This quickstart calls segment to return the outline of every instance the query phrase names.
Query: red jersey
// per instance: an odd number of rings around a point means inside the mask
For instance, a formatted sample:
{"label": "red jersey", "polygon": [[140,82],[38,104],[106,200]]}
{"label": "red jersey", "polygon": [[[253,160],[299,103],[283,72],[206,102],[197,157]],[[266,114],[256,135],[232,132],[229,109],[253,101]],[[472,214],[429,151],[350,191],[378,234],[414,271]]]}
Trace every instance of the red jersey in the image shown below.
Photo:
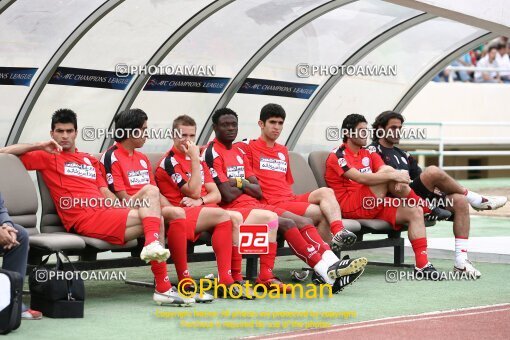
{"label": "red jersey", "polygon": [[[179,189],[188,182],[191,177],[191,160],[187,155],[173,146],[162,158],[159,162],[159,165],[156,170],[156,181],[162,195],[166,197],[172,205],[179,207],[181,200],[185,197]],[[208,183],[214,183],[209,170],[204,162],[200,162],[200,166],[202,187],[200,196],[207,196],[207,191],[204,184]]]}
{"label": "red jersey", "polygon": [[353,167],[362,173],[368,173],[377,172],[378,169],[385,164],[381,158],[377,153],[375,147],[371,146],[367,148],[361,148],[356,155],[348,148],[346,144],[342,144],[339,148],[334,149],[330,154],[326,162],[325,178],[327,185],[333,189],[338,201],[341,201],[347,197],[352,192],[363,186],[363,185],[344,177],[343,174]]}
{"label": "red jersey", "polygon": [[131,196],[135,194],[144,186],[148,184],[156,185],[152,171],[152,167],[149,160],[146,155],[138,151],[134,150],[132,156],[118,141],[103,154],[100,161],[102,169],[109,187],[110,191],[114,192],[124,191]]}
{"label": "red jersey", "polygon": [[[241,177],[242,178],[248,178],[254,175],[250,165],[249,160],[244,151],[237,146],[233,145],[231,149],[227,149],[225,145],[221,144],[216,138],[213,141],[209,143],[204,154],[204,158],[207,165],[210,169],[212,177],[218,186],[222,183],[228,182],[229,178]],[[244,207],[261,203],[257,199],[249,195],[243,193],[228,205],[223,203],[220,205],[226,209],[238,207]]]}
{"label": "red jersey", "polygon": [[288,150],[285,146],[277,143],[272,147],[268,147],[265,141],[261,138],[256,140],[252,140],[247,143],[243,142],[234,144],[244,150],[249,160],[254,173],[258,180],[264,196],[263,201],[268,204],[276,204],[283,201],[292,200],[295,196],[292,190],[292,185],[294,181],[291,171]]}
{"label": "red jersey", "polygon": [[36,170],[41,172],[43,179],[49,190],[59,216],[65,228],[69,231],[76,221],[84,211],[94,210],[95,208],[67,205],[72,199],[79,198],[94,198],[105,199],[99,190],[100,187],[108,187],[104,179],[98,161],[91,154],[80,152],[76,149],[74,153],[64,151],[59,154],[51,154],[41,150],[28,152],[19,157],[27,170]]}

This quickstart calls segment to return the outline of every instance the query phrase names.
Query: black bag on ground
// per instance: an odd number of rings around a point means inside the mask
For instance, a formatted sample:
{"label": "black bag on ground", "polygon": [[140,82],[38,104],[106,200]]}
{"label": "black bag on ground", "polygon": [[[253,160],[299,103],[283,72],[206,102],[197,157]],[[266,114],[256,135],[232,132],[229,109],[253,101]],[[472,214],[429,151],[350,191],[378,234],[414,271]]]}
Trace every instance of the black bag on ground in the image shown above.
{"label": "black bag on ground", "polygon": [[0,269],[0,334],[7,334],[20,326],[21,320],[22,296],[23,281],[20,274],[16,272]]}
{"label": "black bag on ground", "polygon": [[[84,283],[79,274],[66,255],[56,251],[57,262],[55,267],[51,268],[44,267],[51,255],[49,255],[29,274],[29,285],[31,296],[31,309],[41,311],[43,315],[53,318],[82,318],[84,314],[84,306],[85,292]],[[67,259],[70,270],[65,270],[61,256]]]}

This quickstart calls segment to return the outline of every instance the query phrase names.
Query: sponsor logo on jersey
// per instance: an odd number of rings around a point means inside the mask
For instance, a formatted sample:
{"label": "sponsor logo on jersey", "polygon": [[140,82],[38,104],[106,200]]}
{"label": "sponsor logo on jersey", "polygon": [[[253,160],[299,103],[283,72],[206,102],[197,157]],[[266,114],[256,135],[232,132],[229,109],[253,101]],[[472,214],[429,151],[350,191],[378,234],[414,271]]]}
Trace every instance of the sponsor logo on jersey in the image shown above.
{"label": "sponsor logo on jersey", "polygon": [[239,177],[243,178],[245,177],[245,173],[244,166],[242,165],[240,166],[233,166],[227,167],[227,177],[230,178]]}
{"label": "sponsor logo on jersey", "polygon": [[133,171],[128,171],[128,176],[129,182],[131,186],[149,184],[150,182],[149,171],[147,170],[131,170]]}
{"label": "sponsor logo on jersey", "polygon": [[66,175],[79,177],[96,180],[96,172],[94,167],[90,165],[84,164],[78,164],[74,162],[66,162],[64,165],[64,174]]}
{"label": "sponsor logo on jersey", "polygon": [[272,158],[261,157],[263,158],[260,158],[260,169],[285,173],[287,172],[287,163],[286,161]]}

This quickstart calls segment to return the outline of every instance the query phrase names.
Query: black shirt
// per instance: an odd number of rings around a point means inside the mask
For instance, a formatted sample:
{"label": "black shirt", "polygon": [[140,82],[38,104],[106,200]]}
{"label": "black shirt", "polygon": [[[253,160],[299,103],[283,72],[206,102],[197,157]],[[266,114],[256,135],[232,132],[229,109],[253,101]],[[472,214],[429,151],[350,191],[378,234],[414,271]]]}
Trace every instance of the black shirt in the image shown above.
{"label": "black shirt", "polygon": [[377,152],[381,157],[386,164],[398,170],[407,170],[412,181],[416,178],[421,174],[422,170],[419,166],[415,158],[408,153],[395,146],[392,148],[387,148],[383,146],[376,141],[369,145],[374,146]]}

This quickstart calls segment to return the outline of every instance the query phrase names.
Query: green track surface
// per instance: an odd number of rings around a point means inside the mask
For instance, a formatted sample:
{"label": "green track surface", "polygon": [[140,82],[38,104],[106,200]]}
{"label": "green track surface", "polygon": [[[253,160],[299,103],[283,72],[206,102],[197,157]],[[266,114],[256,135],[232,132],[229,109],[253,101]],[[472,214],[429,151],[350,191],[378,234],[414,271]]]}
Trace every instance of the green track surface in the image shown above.
{"label": "green track surface", "polygon": [[[163,337],[179,339],[205,338],[214,339],[234,338],[257,334],[280,332],[285,330],[279,329],[188,329],[181,327],[178,319],[157,317],[156,312],[192,312],[196,311],[221,312],[229,311],[262,312],[294,312],[298,311],[329,312],[344,312],[354,311],[356,316],[345,321],[342,317],[331,319],[278,318],[274,320],[261,318],[251,319],[216,318],[211,321],[258,321],[267,326],[269,321],[294,321],[298,322],[319,321],[337,324],[403,315],[510,302],[510,273],[508,265],[484,263],[475,264],[483,274],[482,279],[475,281],[423,282],[402,281],[395,283],[386,283],[385,278],[386,270],[394,268],[381,266],[368,266],[364,274],[359,280],[339,294],[329,298],[310,300],[289,298],[276,300],[268,299],[252,301],[218,300],[208,305],[197,305],[191,308],[157,307],[151,300],[151,289],[127,285],[122,282],[86,282],[87,295],[84,319],[55,319],[45,318],[40,321],[23,321],[21,328],[12,334],[9,338],[40,339],[71,338],[75,339],[108,338],[146,338]],[[303,263],[290,256],[277,259],[276,272],[284,281],[289,281],[289,270],[301,267]],[[148,267],[126,269],[128,280],[150,280],[151,274]],[[214,262],[193,264],[193,275],[205,275],[214,271]],[[447,270],[451,269],[451,261],[435,259],[434,263],[438,269]],[[185,318],[186,321],[207,321],[212,319],[196,318]],[[173,266],[169,266],[171,281],[175,280]],[[413,258],[407,258],[406,263],[412,263]],[[389,257],[376,259],[390,261]]]}
{"label": "green track surface", "polygon": [[499,188],[510,187],[510,178],[485,178],[487,179],[465,180],[457,180],[461,185],[469,189],[474,191],[482,189],[495,188]]}
{"label": "green track surface", "polygon": [[[23,321],[21,327],[9,336],[13,339],[58,339],[62,338],[83,339],[127,339],[131,338],[152,339],[170,338],[175,339],[224,339],[294,330],[299,328],[282,329],[280,322],[322,322],[335,324],[453,309],[503,303],[510,303],[510,265],[481,262],[474,265],[482,272],[482,278],[476,281],[458,281],[436,282],[402,281],[391,283],[385,282],[386,270],[394,270],[394,267],[368,266],[361,278],[338,295],[317,299],[260,299],[255,301],[217,300],[211,304],[194,306],[190,308],[160,307],[152,303],[152,289],[128,285],[121,281],[86,281],[85,319],[55,319],[45,318],[40,321]],[[196,312],[270,312],[355,312],[357,316],[346,319],[339,317],[331,319],[321,318],[239,318],[235,319],[228,317],[210,318],[188,317],[182,320],[189,322],[198,321],[219,323],[232,321],[237,323],[259,321],[265,328],[227,329],[223,327],[210,329],[184,328],[178,319],[158,317],[163,312]],[[471,216],[471,237],[487,237],[510,236],[510,218]],[[302,268],[303,263],[292,256],[278,257],[275,269],[276,275],[286,282],[290,282],[290,270]],[[473,190],[510,187],[510,179],[497,179],[459,181]],[[452,237],[451,222],[441,222],[426,230],[429,238]],[[126,272],[128,280],[151,281],[152,275],[149,267],[120,269]],[[191,263],[192,274],[198,277],[215,272],[215,262]],[[446,271],[451,270],[452,260],[433,259],[434,264],[438,269]],[[392,262],[392,257],[383,255],[370,255],[369,260],[375,261]],[[176,277],[173,265],[168,265],[170,279],[175,283]],[[280,328],[268,328],[270,322],[276,322]],[[365,235],[365,239],[382,238],[377,235]],[[413,257],[406,257],[406,263],[414,263]],[[363,251],[358,251],[355,256],[363,256]],[[398,271],[410,271],[407,267]]]}
{"label": "green track surface", "polygon": [[[510,218],[506,217],[492,217],[478,216],[471,216],[470,237],[487,237],[510,236]],[[436,223],[436,225],[427,228],[427,238],[442,238],[453,237],[453,226],[452,222],[442,221]],[[368,240],[385,238],[386,235],[365,234],[364,236],[364,240]],[[405,231],[402,237],[407,237]]]}

